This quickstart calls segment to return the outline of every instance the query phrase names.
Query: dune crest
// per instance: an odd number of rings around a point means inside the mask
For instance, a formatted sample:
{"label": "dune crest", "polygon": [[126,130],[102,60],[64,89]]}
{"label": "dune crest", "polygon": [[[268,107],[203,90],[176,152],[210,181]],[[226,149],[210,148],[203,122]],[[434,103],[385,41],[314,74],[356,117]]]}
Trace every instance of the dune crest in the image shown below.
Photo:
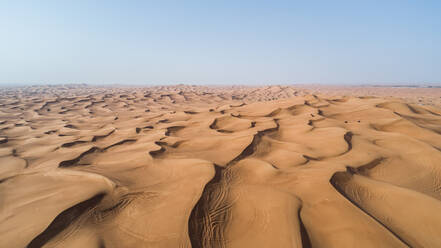
{"label": "dune crest", "polygon": [[168,86],[142,88],[119,88],[76,86],[75,85],[2,89],[0,98],[0,247],[283,247],[441,247],[441,110],[436,104],[422,105],[395,98],[356,96],[332,96],[288,86],[240,87]]}

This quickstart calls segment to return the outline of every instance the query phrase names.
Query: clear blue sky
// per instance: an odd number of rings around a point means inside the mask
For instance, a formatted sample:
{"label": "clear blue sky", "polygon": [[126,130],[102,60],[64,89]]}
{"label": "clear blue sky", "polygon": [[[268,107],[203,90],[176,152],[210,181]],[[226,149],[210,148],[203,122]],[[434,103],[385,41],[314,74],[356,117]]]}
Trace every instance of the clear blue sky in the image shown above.
{"label": "clear blue sky", "polygon": [[424,83],[441,84],[441,1],[408,0],[360,1],[239,1],[169,1],[165,0],[149,1],[61,1],[40,1],[0,0],[0,84],[31,83],[66,83],[75,82],[97,84],[107,83],[130,84],[172,84],[176,83],[213,84],[321,83],[325,84],[400,83]]}

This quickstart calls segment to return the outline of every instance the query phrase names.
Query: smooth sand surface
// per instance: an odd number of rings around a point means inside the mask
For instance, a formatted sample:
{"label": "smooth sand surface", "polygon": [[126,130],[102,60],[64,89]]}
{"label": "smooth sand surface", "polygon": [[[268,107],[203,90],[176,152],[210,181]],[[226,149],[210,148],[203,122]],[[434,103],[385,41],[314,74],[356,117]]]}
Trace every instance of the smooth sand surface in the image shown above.
{"label": "smooth sand surface", "polygon": [[440,89],[411,89],[379,88],[371,92],[371,88],[311,89],[283,86],[257,87],[209,87],[184,85],[142,88],[93,87],[68,85],[0,89],[0,247],[73,247],[110,248],[133,247],[353,247],[441,247],[441,128]]}

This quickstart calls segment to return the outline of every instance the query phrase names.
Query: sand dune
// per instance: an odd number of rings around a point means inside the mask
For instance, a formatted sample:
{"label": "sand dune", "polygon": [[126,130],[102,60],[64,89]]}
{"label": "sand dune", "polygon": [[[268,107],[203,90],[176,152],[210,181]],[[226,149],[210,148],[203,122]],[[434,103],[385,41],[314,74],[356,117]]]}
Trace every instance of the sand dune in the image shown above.
{"label": "sand dune", "polygon": [[401,92],[380,87],[377,94],[368,94],[359,89],[338,91],[298,88],[288,86],[244,87],[163,86],[143,88],[67,86],[42,86],[2,89],[0,97],[0,247],[197,247],[441,247],[441,92],[434,88],[427,99],[422,95],[413,95],[410,88]]}

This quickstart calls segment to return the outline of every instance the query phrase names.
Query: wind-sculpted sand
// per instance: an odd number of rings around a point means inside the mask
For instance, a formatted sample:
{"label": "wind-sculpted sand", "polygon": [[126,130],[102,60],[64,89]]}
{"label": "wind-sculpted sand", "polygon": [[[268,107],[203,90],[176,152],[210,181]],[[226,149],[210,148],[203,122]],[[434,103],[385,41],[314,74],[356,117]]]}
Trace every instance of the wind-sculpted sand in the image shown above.
{"label": "wind-sculpted sand", "polygon": [[287,86],[257,87],[209,87],[177,86],[141,88],[113,88],[78,86],[36,87],[1,89],[0,103],[0,247],[90,247],[95,248],[146,247],[373,247],[441,247],[441,109],[435,106],[414,104],[393,98],[311,95],[306,91]]}

